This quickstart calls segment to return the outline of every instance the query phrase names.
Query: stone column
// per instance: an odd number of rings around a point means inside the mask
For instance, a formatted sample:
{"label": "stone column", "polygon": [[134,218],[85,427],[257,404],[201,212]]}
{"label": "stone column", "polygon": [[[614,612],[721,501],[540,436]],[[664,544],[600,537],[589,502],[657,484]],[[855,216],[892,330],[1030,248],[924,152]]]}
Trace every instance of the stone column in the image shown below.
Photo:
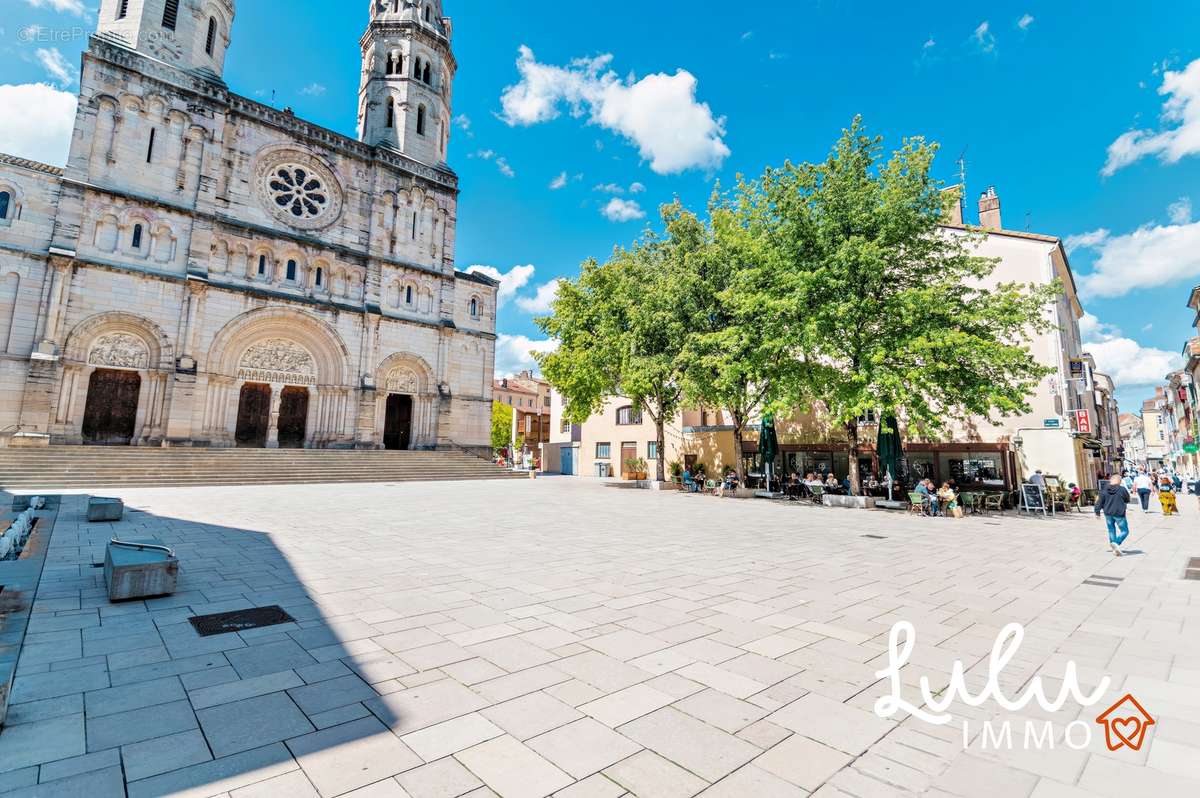
{"label": "stone column", "polygon": [[321,431],[319,425],[319,409],[322,394],[320,388],[305,386],[308,397],[306,416],[305,439],[304,444],[306,448],[314,448],[320,444],[318,435]]}
{"label": "stone column", "polygon": [[282,390],[284,385],[280,383],[270,383],[271,395],[268,437],[265,448],[274,449],[278,448],[278,424],[281,401]]}

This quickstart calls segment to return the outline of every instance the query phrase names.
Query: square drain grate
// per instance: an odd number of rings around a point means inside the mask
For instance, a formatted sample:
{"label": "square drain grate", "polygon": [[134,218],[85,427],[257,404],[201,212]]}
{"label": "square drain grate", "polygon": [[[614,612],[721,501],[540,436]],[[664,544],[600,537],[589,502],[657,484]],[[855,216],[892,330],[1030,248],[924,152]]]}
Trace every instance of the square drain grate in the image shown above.
{"label": "square drain grate", "polygon": [[1099,586],[1111,588],[1117,588],[1123,580],[1123,578],[1097,574],[1089,577],[1082,582],[1083,585],[1094,586]]}
{"label": "square drain grate", "polygon": [[1191,580],[1200,581],[1200,557],[1194,557],[1189,559],[1184,575],[1184,579]]}
{"label": "square drain grate", "polygon": [[277,605],[264,607],[250,608],[242,610],[191,617],[188,619],[200,636],[207,636],[232,632],[236,632],[294,622],[293,618]]}

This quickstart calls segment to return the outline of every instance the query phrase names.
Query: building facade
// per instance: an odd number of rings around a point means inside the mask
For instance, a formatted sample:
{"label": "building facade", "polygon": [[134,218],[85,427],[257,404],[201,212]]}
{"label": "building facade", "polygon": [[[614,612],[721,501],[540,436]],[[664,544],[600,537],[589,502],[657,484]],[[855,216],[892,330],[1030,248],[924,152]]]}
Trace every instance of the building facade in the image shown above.
{"label": "building facade", "polygon": [[445,162],[455,61],[440,0],[373,2],[363,38],[357,141],[231,92],[221,76],[236,12],[232,0],[102,0],[97,32],[83,54],[78,111],[65,169],[2,156],[0,162],[0,437],[6,445],[103,443],[138,445],[488,449],[495,332],[496,282],[459,272],[454,267],[458,178]]}
{"label": "building facade", "polygon": [[537,377],[530,371],[522,371],[515,375],[494,380],[493,385],[494,402],[507,405],[513,409],[510,443],[522,440],[529,452],[537,452],[540,445],[550,440],[551,390],[549,383]]}

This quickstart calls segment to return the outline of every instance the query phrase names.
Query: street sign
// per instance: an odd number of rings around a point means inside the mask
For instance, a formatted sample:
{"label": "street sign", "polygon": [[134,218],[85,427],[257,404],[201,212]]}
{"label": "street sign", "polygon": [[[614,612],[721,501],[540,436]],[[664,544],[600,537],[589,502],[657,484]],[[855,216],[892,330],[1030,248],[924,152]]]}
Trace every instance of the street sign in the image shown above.
{"label": "street sign", "polygon": [[1043,421],[1044,428],[1051,429],[1057,429],[1062,427],[1062,423],[1060,418],[1048,418]]}

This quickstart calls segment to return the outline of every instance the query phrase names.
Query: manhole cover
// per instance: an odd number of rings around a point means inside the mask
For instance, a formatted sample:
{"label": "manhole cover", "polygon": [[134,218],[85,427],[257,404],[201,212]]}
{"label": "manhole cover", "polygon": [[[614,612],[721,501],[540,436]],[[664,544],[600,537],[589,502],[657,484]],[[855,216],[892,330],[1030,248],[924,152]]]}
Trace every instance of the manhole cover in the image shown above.
{"label": "manhole cover", "polygon": [[293,622],[295,620],[278,605],[190,617],[189,621],[201,637],[231,632],[235,632]]}

